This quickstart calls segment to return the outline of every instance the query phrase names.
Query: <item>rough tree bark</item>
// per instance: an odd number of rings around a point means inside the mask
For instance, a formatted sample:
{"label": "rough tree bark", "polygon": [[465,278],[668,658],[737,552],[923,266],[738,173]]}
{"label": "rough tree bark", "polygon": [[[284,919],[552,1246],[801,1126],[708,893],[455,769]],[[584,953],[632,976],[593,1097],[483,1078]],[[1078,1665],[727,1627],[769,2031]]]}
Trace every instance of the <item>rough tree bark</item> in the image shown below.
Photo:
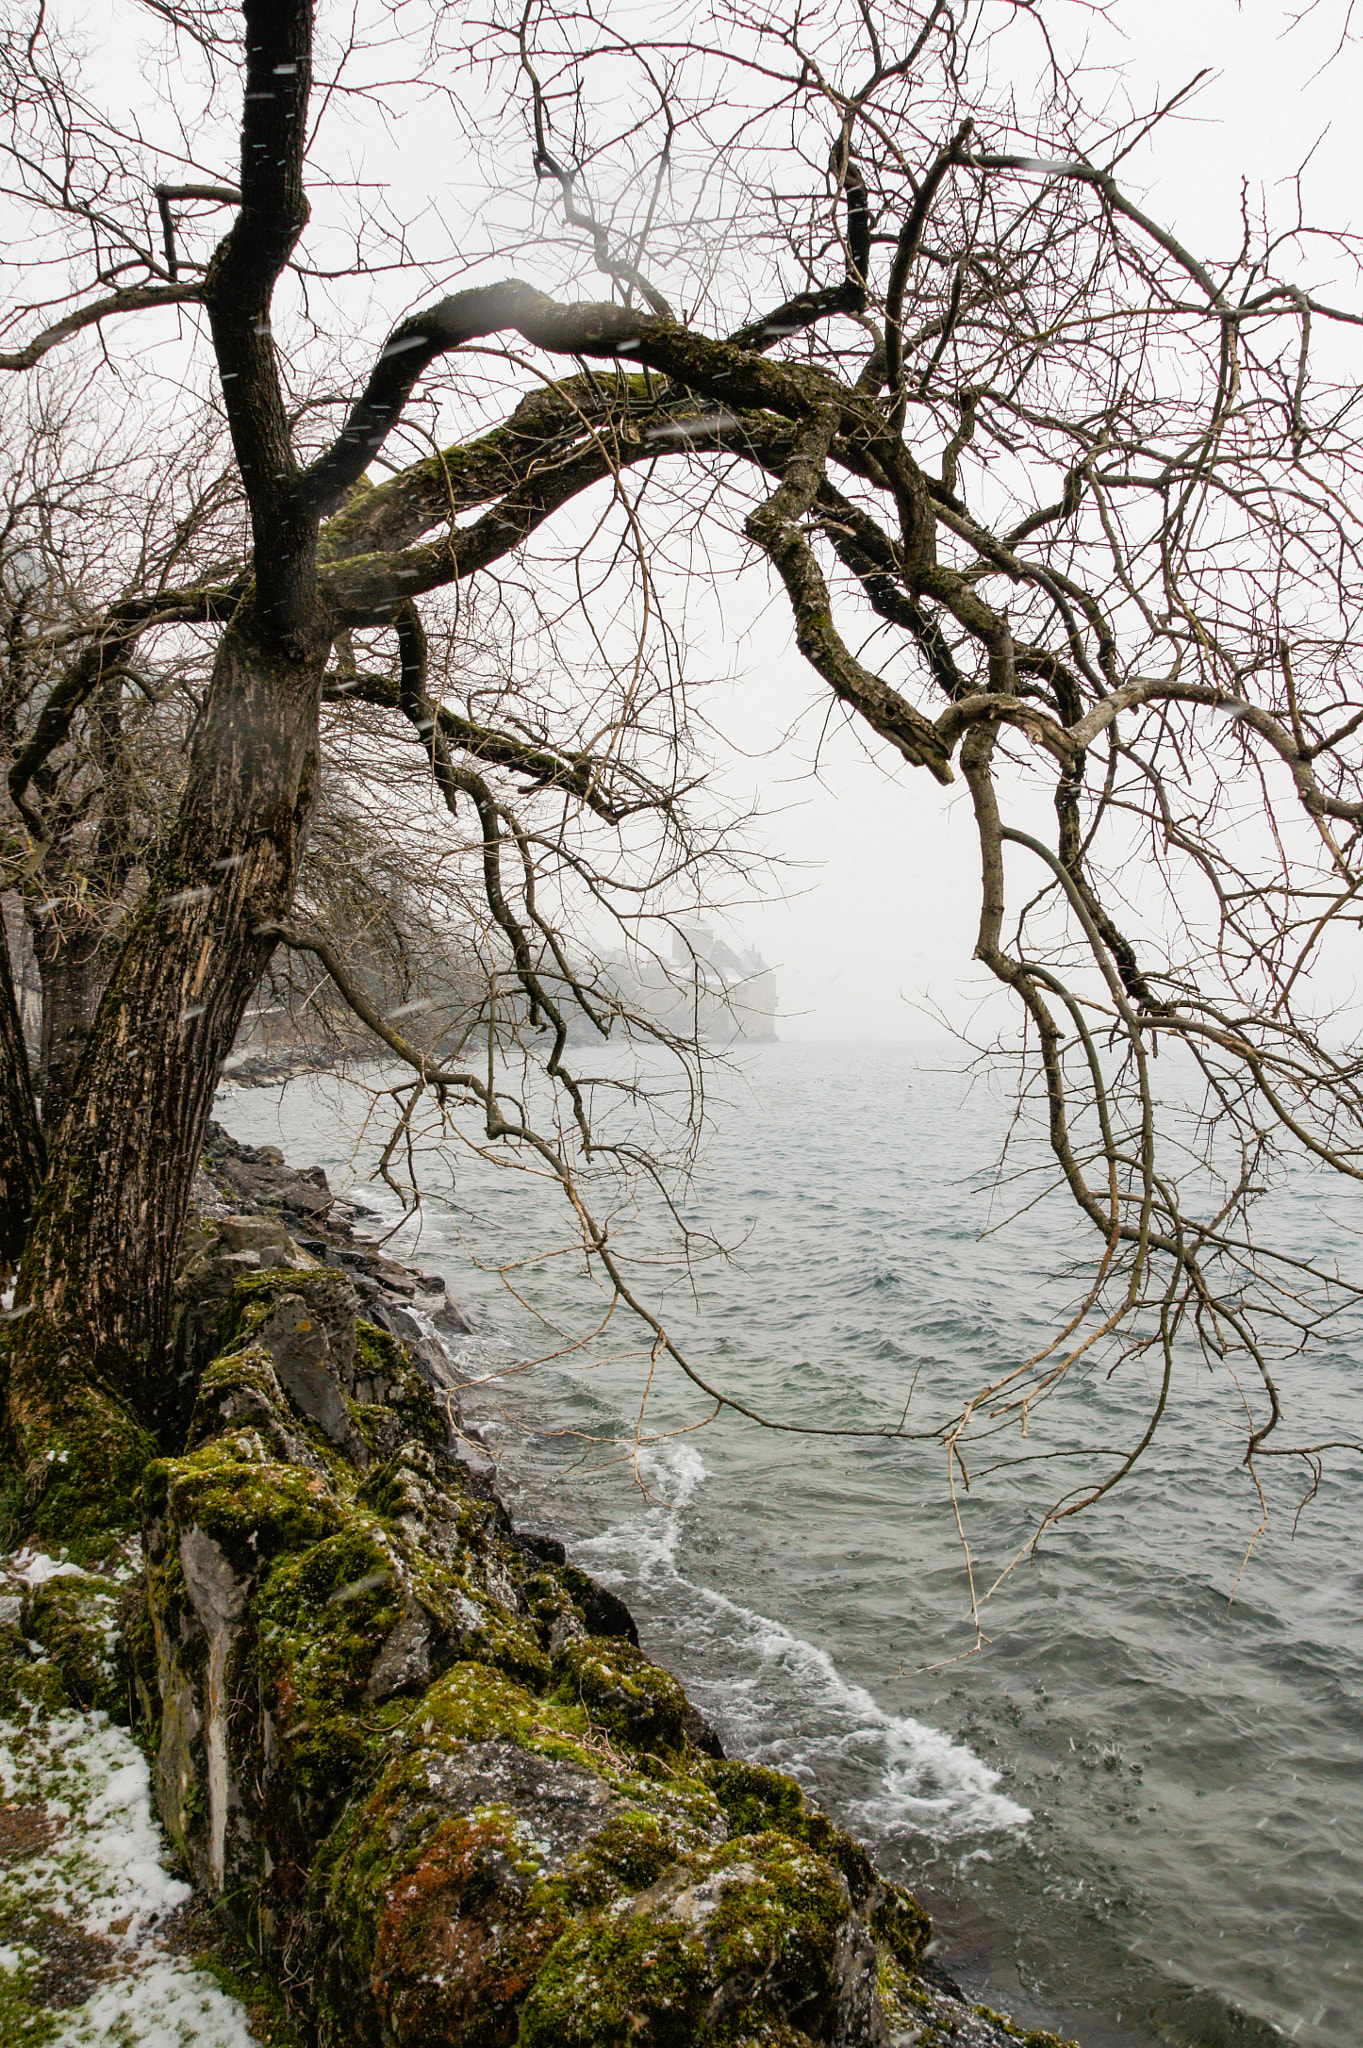
{"label": "rough tree bark", "polygon": [[[20,1266],[9,1355],[8,1422],[28,1479],[27,1515],[34,1527],[78,1525],[83,1501],[132,1484],[146,1457],[146,1430],[156,1424],[173,1265],[218,1073],[275,943],[261,933],[289,909],[316,789],[318,705],[332,630],[317,588],[317,510],[307,501],[290,438],[268,320],[274,285],[307,219],[301,169],[311,71],[311,7],[253,1],[244,8],[247,34],[240,211],[202,286],[252,525],[254,585],[223,634],[174,832],[105,992],[70,1092]],[[55,1430],[61,1436],[65,1463],[44,1456]],[[10,1093],[21,1092],[14,1062]]]}

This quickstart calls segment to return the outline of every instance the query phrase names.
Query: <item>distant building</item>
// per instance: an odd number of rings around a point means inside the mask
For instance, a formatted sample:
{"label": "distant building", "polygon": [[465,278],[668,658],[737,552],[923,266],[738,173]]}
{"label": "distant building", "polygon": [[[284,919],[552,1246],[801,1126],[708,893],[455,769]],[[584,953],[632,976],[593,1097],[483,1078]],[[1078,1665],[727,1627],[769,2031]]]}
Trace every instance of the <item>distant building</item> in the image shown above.
{"label": "distant building", "polygon": [[674,932],[670,964],[650,955],[636,961],[617,953],[605,965],[625,1007],[677,1036],[727,1044],[736,1041],[773,1042],[776,1038],[777,989],[774,970],[752,949],[735,950],[705,927],[685,927]]}

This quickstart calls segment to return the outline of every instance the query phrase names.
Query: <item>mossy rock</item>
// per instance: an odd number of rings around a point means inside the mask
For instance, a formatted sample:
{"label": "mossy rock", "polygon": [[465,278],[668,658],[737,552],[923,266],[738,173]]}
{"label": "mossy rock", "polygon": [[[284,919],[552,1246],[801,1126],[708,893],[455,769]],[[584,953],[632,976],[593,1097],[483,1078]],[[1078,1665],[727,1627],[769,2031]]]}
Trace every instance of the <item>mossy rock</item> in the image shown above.
{"label": "mossy rock", "polygon": [[501,2048],[517,2039],[520,2004],[565,1925],[566,1915],[558,1885],[541,1877],[527,1851],[524,1826],[514,1816],[492,1809],[446,1820],[426,1842],[419,1857],[388,1890],[376,1934],[369,1979],[386,2041],[401,2044],[461,2043],[470,2048]]}
{"label": "mossy rock", "polygon": [[351,1807],[317,1860],[313,1885],[317,1923],[333,1932],[322,1966],[324,2007],[337,2015],[337,2025],[322,2027],[323,2039],[350,2040],[355,1986],[368,2016],[358,2027],[366,2039],[419,2042],[501,2040],[516,2035],[512,2012],[581,1895],[595,1902],[615,1894],[603,1880],[582,1890],[572,1875],[617,1807],[615,1795],[582,1752],[565,1757],[561,1740],[536,1750],[499,1736],[473,1742],[445,1741],[430,1716],[409,1733],[366,1801]]}
{"label": "mossy rock", "polygon": [[741,1761],[721,1761],[706,1766],[706,1780],[735,1833],[774,1829],[813,1848],[841,1872],[854,1905],[866,1918],[875,1937],[905,1968],[914,1969],[932,1937],[932,1920],[911,1894],[880,1876],[864,1848],[812,1803],[794,1778],[760,1765]]}
{"label": "mossy rock", "polygon": [[218,1545],[237,1571],[250,1577],[273,1556],[303,1549],[335,1532],[344,1519],[343,1510],[325,1476],[271,1460],[258,1437],[248,1430],[239,1435],[216,1439],[180,1460],[157,1459],[147,1467],[143,1481],[144,1512],[149,1523],[161,1523],[180,1531],[198,1526]]}
{"label": "mossy rock", "polygon": [[676,1863],[685,1845],[671,1816],[630,1807],[614,1815],[594,1838],[574,1889],[583,1904],[605,1904],[625,1893],[643,1891],[658,1882]]}
{"label": "mossy rock", "polygon": [[703,1929],[715,1976],[736,2004],[752,1993],[821,2039],[826,2035],[838,1994],[838,1943],[852,1911],[846,1885],[832,1863],[785,1836],[772,1832],[734,1838],[712,1857],[705,1887],[718,1897]]}
{"label": "mossy rock", "polygon": [[67,1712],[70,1706],[65,1681],[60,1667],[47,1655],[34,1656],[25,1633],[17,1623],[13,1625],[0,1625],[0,1716],[24,1723]]}
{"label": "mossy rock", "polygon": [[346,1801],[373,1778],[382,1756],[386,1726],[382,1707],[366,1701],[366,1689],[386,1643],[404,1619],[405,1605],[390,1556],[359,1519],[302,1553],[276,1562],[255,1605],[255,1672],[260,1700],[268,1703],[276,1755],[274,1764],[292,1796],[301,1830],[300,1855],[325,1834]]}
{"label": "mossy rock", "polygon": [[532,1753],[599,1769],[603,1760],[592,1747],[592,1728],[585,1711],[561,1699],[538,1697],[497,1670],[475,1662],[460,1661],[451,1667],[424,1695],[412,1716],[414,1743],[433,1750],[448,1750],[463,1744],[496,1740],[512,1742]]}
{"label": "mossy rock", "polygon": [[697,1933],[680,1925],[641,1916],[620,1922],[609,1920],[574,1928],[560,1939],[542,1967],[521,2012],[517,2048],[688,2048],[701,2039],[701,2026],[714,1989],[704,1942]]}
{"label": "mossy rock", "polygon": [[704,1775],[735,1835],[774,1829],[801,1833],[805,1820],[807,1800],[797,1780],[784,1773],[754,1763],[728,1760],[709,1764]]}
{"label": "mossy rock", "polygon": [[121,1654],[117,1626],[117,1603],[107,1583],[64,1573],[30,1589],[24,1597],[21,1626],[26,1637],[41,1644],[61,1677],[67,1701],[77,1709],[100,1709],[125,1722],[130,1718],[127,1661]]}
{"label": "mossy rock", "polygon": [[674,1757],[684,1751],[689,1703],[675,1678],[623,1638],[594,1638],[566,1643],[554,1662],[557,1698],[581,1706],[592,1723],[611,1739],[653,1756]]}
{"label": "mossy rock", "polygon": [[185,1455],[222,1436],[248,1430],[259,1435],[269,1454],[282,1463],[335,1473],[338,1464],[296,1419],[279,1384],[269,1352],[262,1345],[252,1344],[215,1358],[202,1375],[196,1394],[185,1442]]}
{"label": "mossy rock", "polygon": [[549,1657],[541,1647],[535,1629],[510,1614],[485,1610],[484,1621],[468,1637],[463,1653],[503,1673],[513,1681],[537,1693],[548,1690],[554,1673]]}
{"label": "mossy rock", "polygon": [[716,1852],[690,1859],[627,1906],[588,1916],[566,1931],[547,1958],[524,2004],[519,2037],[520,2048],[637,2048],[682,2048],[682,2044],[790,2043],[834,2037],[844,1990],[841,1969],[850,1909],[846,1886],[832,1865],[802,1846],[769,1832],[735,1839]]}
{"label": "mossy rock", "polygon": [[[224,1326],[226,1345],[200,1382],[191,1450],[146,1471],[147,1565],[162,1695],[157,1787],[185,1780],[167,1817],[226,1907],[300,1987],[300,2013],[321,2048],[567,2048],[627,2041],[635,2048],[805,2048],[813,2040],[881,2040],[871,1927],[902,1980],[928,1938],[926,1915],[877,1875],[864,1852],[781,1774],[700,1755],[682,1686],[638,1649],[627,1610],[546,1542],[515,1538],[501,1503],[483,1495],[448,1458],[440,1411],[400,1343],[364,1321],[346,1323],[349,1282],[290,1270],[237,1281]],[[212,1777],[208,1735],[227,1750],[227,1792]]]}
{"label": "mossy rock", "polygon": [[284,1671],[305,1712],[352,1703],[362,1698],[385,1638],[403,1616],[404,1604],[392,1555],[363,1517],[350,1515],[343,1528],[296,1555],[280,1559],[270,1572],[255,1609],[262,1645],[262,1670]]}
{"label": "mossy rock", "polygon": [[300,1295],[309,1303],[325,1333],[338,1371],[348,1375],[356,1350],[355,1322],[358,1297],[348,1276],[333,1266],[304,1270],[271,1267],[236,1280],[224,1309],[217,1337],[217,1350],[219,1357],[254,1341],[271,1316],[278,1298],[283,1295]]}

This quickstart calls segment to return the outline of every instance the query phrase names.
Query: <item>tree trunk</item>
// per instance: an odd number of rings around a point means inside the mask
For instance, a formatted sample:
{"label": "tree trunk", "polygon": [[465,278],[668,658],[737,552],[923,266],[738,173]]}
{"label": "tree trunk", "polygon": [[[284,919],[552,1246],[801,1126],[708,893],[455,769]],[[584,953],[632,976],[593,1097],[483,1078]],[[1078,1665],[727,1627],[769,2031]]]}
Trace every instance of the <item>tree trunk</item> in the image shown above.
{"label": "tree trunk", "polygon": [[[103,996],[51,1148],[51,1163],[22,1260],[15,1303],[29,1312],[10,1327],[9,1422],[29,1478],[26,1520],[32,1529],[74,1527],[139,1473],[159,1418],[163,1360],[175,1257],[218,1074],[276,942],[262,931],[288,912],[315,799],[319,691],[330,638],[319,614],[313,632],[279,637],[248,604],[224,633],[176,824],[161,872],[135,920]],[[59,1436],[66,1456],[61,1467],[44,1458],[50,1439]]]}
{"label": "tree trunk", "polygon": [[9,1278],[22,1250],[45,1165],[45,1149],[36,1111],[21,1020],[17,1004],[8,944],[0,931],[0,1278]]}
{"label": "tree trunk", "polygon": [[[98,827],[85,845],[79,812],[53,834],[39,877],[32,917],[36,963],[42,990],[39,1059],[39,1094],[43,1131],[50,1140],[62,1120],[101,996],[118,955],[118,943],[106,927],[131,869],[133,855],[131,775],[122,717],[123,667],[113,662],[91,701],[87,745],[101,782]],[[84,889],[75,895],[67,885],[78,868]]]}
{"label": "tree trunk", "polygon": [[60,1125],[113,961],[106,934],[92,926],[63,931],[49,927],[40,933],[36,951],[42,986],[42,1011],[38,1082],[42,1126],[50,1139]]}

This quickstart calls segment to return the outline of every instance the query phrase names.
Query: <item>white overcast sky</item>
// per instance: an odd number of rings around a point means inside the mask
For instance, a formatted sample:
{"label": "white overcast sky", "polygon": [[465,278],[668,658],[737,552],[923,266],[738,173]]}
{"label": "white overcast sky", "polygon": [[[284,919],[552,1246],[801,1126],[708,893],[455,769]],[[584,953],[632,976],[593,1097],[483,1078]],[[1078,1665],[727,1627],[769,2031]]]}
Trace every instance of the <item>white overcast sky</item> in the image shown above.
{"label": "white overcast sky", "polygon": [[[964,785],[943,791],[920,772],[894,768],[883,749],[875,761],[835,719],[825,729],[826,693],[794,654],[782,605],[773,602],[730,653],[743,671],[729,703],[733,730],[754,748],[808,704],[795,740],[776,761],[752,763],[751,787],[776,815],[764,833],[767,845],[804,866],[789,871],[789,899],[770,898],[734,922],[736,931],[779,966],[780,1036],[790,1039],[909,1039],[935,1035],[931,1005],[961,1024],[987,996],[990,1016],[1002,1019],[986,977],[970,966],[978,904],[977,846]],[[1124,166],[1124,183],[1201,255],[1230,253],[1237,243],[1242,178],[1267,197],[1270,214],[1290,210],[1291,181],[1303,161],[1307,217],[1332,227],[1356,222],[1363,49],[1350,45],[1334,56],[1347,0],[1325,0],[1290,33],[1291,9],[1266,0],[1114,0],[1108,22],[1090,19],[1087,30],[1093,104],[1104,66],[1122,65],[1131,101],[1138,106],[1166,97],[1207,65],[1214,70],[1186,115],[1161,129],[1151,148]],[[1053,23],[1078,28],[1083,16],[1075,9],[1050,12]],[[797,775],[819,751],[819,780]],[[1340,281],[1346,304],[1363,300],[1355,286]]]}

